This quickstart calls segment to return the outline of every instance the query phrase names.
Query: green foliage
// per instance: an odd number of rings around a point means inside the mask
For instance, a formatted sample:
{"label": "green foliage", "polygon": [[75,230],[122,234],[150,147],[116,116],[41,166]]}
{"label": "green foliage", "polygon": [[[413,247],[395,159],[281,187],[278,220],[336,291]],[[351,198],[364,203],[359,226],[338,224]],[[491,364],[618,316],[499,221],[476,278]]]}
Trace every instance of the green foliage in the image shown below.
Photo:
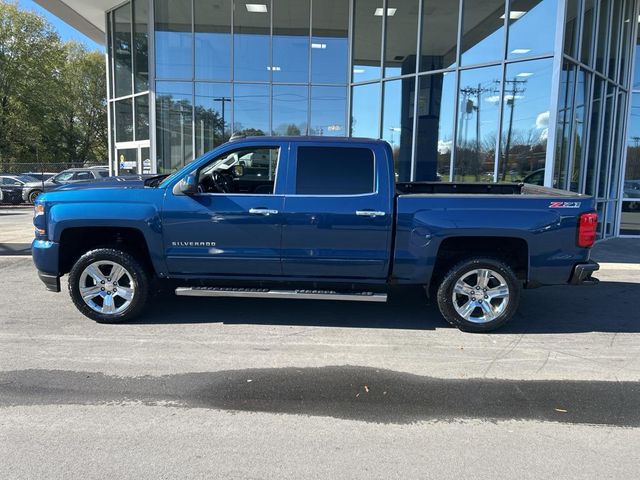
{"label": "green foliage", "polygon": [[107,146],[105,64],[103,55],[98,52],[89,52],[81,46],[72,42],[63,43],[45,19],[34,13],[19,10],[18,5],[0,0],[0,164],[20,162],[65,163],[71,166],[81,165],[87,162],[107,163]]}

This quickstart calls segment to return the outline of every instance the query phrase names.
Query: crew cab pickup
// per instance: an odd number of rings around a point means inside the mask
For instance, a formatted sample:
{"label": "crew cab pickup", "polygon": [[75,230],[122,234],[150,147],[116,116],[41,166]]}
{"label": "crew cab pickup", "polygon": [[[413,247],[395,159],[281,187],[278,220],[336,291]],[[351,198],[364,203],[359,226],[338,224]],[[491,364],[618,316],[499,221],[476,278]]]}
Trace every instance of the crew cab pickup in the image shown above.
{"label": "crew cab pickup", "polygon": [[35,203],[33,260],[47,289],[60,292],[60,277],[67,273],[71,300],[84,315],[99,322],[121,322],[139,315],[152,290],[162,283],[179,295],[215,297],[226,296],[373,301],[386,301],[390,286],[421,285],[435,299],[445,320],[465,331],[489,331],[505,323],[517,310],[521,289],[549,285],[595,283],[591,275],[599,266],[589,258],[596,235],[597,218],[592,197],[527,184],[493,183],[395,182],[393,150],[385,141],[352,138],[276,137],[249,137],[228,142],[169,176],[67,186],[40,196]]}

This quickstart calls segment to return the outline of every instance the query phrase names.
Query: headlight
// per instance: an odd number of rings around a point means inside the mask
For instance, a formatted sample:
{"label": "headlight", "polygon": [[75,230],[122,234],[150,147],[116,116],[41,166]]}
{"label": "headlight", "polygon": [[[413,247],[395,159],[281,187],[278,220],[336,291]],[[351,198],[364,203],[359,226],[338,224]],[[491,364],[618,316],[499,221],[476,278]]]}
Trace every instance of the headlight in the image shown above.
{"label": "headlight", "polygon": [[44,215],[45,211],[45,209],[44,204],[36,204],[34,207],[34,217],[36,217],[40,215]]}

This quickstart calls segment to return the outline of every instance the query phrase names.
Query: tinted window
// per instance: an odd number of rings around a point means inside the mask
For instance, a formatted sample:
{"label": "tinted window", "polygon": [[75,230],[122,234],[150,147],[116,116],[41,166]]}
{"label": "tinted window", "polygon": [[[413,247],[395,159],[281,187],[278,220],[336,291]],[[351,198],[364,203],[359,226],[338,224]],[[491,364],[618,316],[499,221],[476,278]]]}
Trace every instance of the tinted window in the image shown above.
{"label": "tinted window", "polygon": [[94,178],[93,177],[90,172],[78,172],[77,174],[76,172],[75,179],[78,180],[91,180]]}
{"label": "tinted window", "polygon": [[315,147],[298,147],[297,155],[296,194],[330,195],[342,195],[370,193],[374,191],[374,156],[371,150],[363,148]]}
{"label": "tinted window", "polygon": [[97,172],[99,177],[108,177],[108,171],[99,171]]}

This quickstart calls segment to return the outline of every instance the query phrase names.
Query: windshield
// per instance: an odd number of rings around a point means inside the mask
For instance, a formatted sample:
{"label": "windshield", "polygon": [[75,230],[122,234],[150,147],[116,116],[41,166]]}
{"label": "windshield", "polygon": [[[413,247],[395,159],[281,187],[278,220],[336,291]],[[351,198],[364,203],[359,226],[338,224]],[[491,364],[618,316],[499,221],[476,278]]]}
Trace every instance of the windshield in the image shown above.
{"label": "windshield", "polygon": [[53,177],[53,180],[58,182],[70,180],[73,176],[73,172],[63,172]]}

